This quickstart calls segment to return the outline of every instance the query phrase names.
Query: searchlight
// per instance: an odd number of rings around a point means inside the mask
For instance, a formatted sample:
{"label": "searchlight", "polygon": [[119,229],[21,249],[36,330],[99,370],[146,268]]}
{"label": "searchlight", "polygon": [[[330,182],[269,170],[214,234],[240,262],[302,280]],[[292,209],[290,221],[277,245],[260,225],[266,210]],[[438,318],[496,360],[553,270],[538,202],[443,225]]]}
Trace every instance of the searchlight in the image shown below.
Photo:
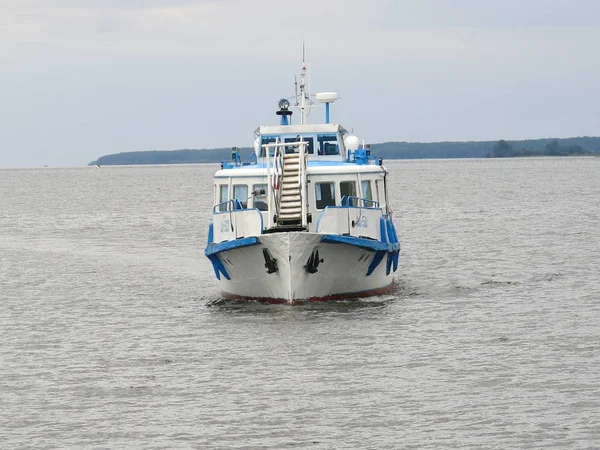
{"label": "searchlight", "polygon": [[279,101],[278,105],[280,109],[278,110],[276,114],[280,116],[281,116],[281,125],[290,125],[291,123],[291,116],[293,112],[289,110],[290,104],[288,100],[284,98],[283,98]]}

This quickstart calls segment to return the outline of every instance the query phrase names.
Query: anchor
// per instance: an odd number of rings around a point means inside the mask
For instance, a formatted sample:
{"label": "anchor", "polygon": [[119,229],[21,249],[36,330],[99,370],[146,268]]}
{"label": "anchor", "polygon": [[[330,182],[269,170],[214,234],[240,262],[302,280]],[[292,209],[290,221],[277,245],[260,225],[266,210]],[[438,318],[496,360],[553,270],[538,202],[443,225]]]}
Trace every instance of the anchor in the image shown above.
{"label": "anchor", "polygon": [[319,264],[324,262],[324,260],[323,259],[319,259],[319,251],[317,250],[313,250],[313,251],[309,258],[308,259],[307,263],[304,267],[307,273],[315,273],[319,270],[318,269]]}
{"label": "anchor", "polygon": [[263,248],[262,253],[263,251],[263,255],[265,262],[265,268],[267,269],[267,273],[270,274],[274,273],[278,271],[277,260],[274,258],[272,256],[267,248]]}

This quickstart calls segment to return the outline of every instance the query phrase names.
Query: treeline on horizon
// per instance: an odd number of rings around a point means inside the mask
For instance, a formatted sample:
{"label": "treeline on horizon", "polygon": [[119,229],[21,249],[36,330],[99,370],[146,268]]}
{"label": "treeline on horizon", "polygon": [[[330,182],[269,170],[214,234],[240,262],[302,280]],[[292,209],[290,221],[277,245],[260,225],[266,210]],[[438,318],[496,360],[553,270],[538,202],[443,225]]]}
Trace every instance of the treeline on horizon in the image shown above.
{"label": "treeline on horizon", "polygon": [[[371,145],[371,154],[386,159],[429,159],[539,156],[600,155],[600,137],[574,137],[572,138],[551,138],[523,140],[448,142],[419,143],[413,142],[388,142]],[[89,165],[137,165],[170,164],[216,163],[231,160],[232,148],[218,148],[214,149],[193,149],[142,151],[128,152],[105,155],[89,163]],[[243,161],[247,161],[253,148],[239,148]]]}

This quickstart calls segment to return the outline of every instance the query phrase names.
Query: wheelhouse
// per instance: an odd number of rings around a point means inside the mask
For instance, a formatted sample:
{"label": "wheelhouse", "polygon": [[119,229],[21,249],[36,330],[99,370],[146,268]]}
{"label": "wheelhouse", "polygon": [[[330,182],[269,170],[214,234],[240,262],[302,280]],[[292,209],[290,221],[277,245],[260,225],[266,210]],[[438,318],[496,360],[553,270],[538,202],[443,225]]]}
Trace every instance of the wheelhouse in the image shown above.
{"label": "wheelhouse", "polygon": [[[308,125],[266,126],[259,127],[255,132],[256,137],[255,144],[255,152],[259,160],[266,157],[266,149],[265,145],[277,143],[286,143],[290,144],[302,141],[307,143],[306,148],[306,153],[310,159],[323,160],[344,160],[346,157],[346,151],[344,141],[344,136],[348,133],[344,128],[336,124],[314,124]],[[288,153],[295,151],[292,145],[285,147],[285,151]]]}
{"label": "wheelhouse", "polygon": [[261,230],[255,230],[257,234],[274,232],[291,228],[314,232],[319,232],[319,220],[328,208],[354,208],[377,211],[379,215],[387,215],[388,208],[386,198],[386,172],[379,159],[370,157],[369,149],[357,148],[356,141],[348,138],[347,130],[336,124],[313,124],[309,125],[265,126],[257,128],[253,159],[243,164],[235,154],[232,163],[223,163],[223,168],[214,175],[214,214],[253,210],[260,218]]}

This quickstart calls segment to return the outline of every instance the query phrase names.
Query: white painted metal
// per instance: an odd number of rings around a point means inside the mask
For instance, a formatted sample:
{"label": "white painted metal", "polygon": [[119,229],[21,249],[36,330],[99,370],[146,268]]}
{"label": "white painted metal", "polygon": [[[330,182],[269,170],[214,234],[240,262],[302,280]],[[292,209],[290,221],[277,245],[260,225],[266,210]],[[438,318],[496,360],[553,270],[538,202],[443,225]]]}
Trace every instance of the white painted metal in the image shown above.
{"label": "white painted metal", "polygon": [[353,151],[359,148],[360,144],[360,141],[358,137],[353,135],[350,135],[345,137],[344,141],[345,145],[347,151]]}
{"label": "white painted metal", "polygon": [[383,211],[379,208],[372,208],[350,207],[346,208],[330,207],[326,207],[320,215],[317,221],[316,232],[322,234],[344,234],[356,237],[364,237],[377,240],[381,240],[380,220],[383,216]]}
{"label": "white painted metal", "polygon": [[299,104],[297,99],[296,104],[300,111],[300,123],[301,125],[306,122],[307,110],[311,106],[310,97],[307,88],[306,81],[307,71],[307,67],[303,60],[301,72],[300,81],[299,88],[300,86],[300,100]]}
{"label": "white painted metal", "polygon": [[229,240],[232,240],[244,237],[257,236],[261,235],[262,231],[262,215],[260,211],[256,209],[244,209],[225,212],[213,213],[213,241],[217,243]]}
{"label": "white painted metal", "polygon": [[324,103],[332,103],[338,99],[338,93],[336,92],[322,92],[316,94],[316,99],[321,102]]}
{"label": "white painted metal", "polygon": [[[222,260],[232,280],[221,279],[222,291],[227,295],[258,299],[283,300],[291,303],[302,300],[320,299],[362,292],[383,290],[392,285],[393,274],[386,275],[385,258],[370,276],[366,278],[366,273],[375,253],[350,245],[321,243],[321,234],[302,232],[288,232],[264,235],[260,237],[261,244],[232,250],[223,253]],[[276,261],[278,268],[277,272],[268,274],[264,262],[263,249],[267,249]],[[320,262],[315,273],[308,273],[305,267],[309,259],[315,250],[319,251]]]}

